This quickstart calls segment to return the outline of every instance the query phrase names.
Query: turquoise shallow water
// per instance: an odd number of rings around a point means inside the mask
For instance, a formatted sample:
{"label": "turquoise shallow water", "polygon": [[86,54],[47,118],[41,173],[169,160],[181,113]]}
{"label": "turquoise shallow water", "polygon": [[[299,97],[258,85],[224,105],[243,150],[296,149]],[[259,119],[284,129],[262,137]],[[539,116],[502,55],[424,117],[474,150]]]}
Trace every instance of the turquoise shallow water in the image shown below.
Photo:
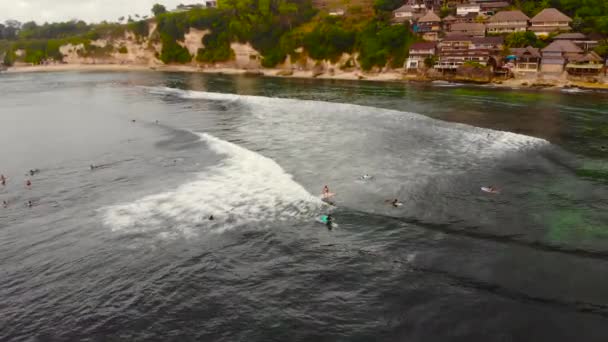
{"label": "turquoise shallow water", "polygon": [[[428,85],[259,78],[170,73],[53,73],[0,75],[0,172],[9,178],[0,195],[9,205],[0,211],[0,340],[103,340],[308,341],[314,339],[332,341],[435,341],[606,340],[608,248],[608,94],[592,92],[512,91],[444,84]],[[326,183],[335,194],[335,207],[326,206],[318,197]],[[317,221],[319,216],[331,213],[338,226],[331,231]],[[501,190],[497,195],[482,193],[480,187],[493,184]],[[404,204],[396,209],[386,203],[396,197]],[[41,171],[32,177],[25,174],[33,167]],[[23,185],[28,178],[33,182],[30,190]]]}

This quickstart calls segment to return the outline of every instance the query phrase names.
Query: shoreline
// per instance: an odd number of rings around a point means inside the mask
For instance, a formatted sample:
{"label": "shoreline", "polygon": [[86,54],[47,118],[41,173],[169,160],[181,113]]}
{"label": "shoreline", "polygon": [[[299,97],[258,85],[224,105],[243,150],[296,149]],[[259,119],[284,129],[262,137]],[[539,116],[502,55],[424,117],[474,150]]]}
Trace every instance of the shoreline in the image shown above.
{"label": "shoreline", "polygon": [[588,90],[608,90],[608,83],[590,83],[579,81],[573,81],[560,79],[547,81],[538,79],[517,79],[497,80],[493,82],[479,82],[463,80],[437,79],[428,79],[413,75],[408,75],[398,71],[392,71],[381,73],[367,73],[359,71],[340,71],[333,74],[325,73],[315,76],[312,71],[294,71],[289,74],[283,69],[266,69],[250,70],[225,67],[215,68],[205,68],[189,65],[155,65],[133,64],[58,64],[54,65],[24,66],[9,67],[6,73],[27,73],[73,71],[110,71],[114,72],[121,71],[175,72],[184,72],[212,74],[242,75],[287,78],[357,81],[395,82],[410,83],[428,83],[437,82],[449,84],[488,86],[497,89],[550,89],[559,89],[578,88]]}

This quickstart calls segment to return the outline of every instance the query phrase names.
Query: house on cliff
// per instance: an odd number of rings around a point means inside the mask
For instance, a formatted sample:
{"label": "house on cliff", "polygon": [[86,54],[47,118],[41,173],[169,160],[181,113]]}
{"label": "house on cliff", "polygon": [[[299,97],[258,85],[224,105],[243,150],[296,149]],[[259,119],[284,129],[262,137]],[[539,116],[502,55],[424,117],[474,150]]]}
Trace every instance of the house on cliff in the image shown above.
{"label": "house on cliff", "polygon": [[432,11],[428,11],[425,15],[420,18],[414,26],[414,32],[421,34],[424,40],[431,41],[437,41],[440,33],[442,29],[441,22],[441,18],[436,14]]}
{"label": "house on cliff", "polygon": [[391,21],[394,24],[399,24],[403,23],[407,21],[411,21],[417,17],[416,13],[417,14],[412,6],[406,4],[393,11],[393,17]]}
{"label": "house on cliff", "polygon": [[570,24],[573,20],[555,8],[544,9],[531,19],[530,20],[531,25],[529,30],[533,32],[538,36],[547,36],[552,33],[561,32],[566,32],[571,30]]}
{"label": "house on cliff", "polygon": [[528,46],[524,48],[510,48],[511,55],[507,57],[511,60],[512,66],[512,73],[525,74],[538,73],[540,66],[542,57],[539,49]]}

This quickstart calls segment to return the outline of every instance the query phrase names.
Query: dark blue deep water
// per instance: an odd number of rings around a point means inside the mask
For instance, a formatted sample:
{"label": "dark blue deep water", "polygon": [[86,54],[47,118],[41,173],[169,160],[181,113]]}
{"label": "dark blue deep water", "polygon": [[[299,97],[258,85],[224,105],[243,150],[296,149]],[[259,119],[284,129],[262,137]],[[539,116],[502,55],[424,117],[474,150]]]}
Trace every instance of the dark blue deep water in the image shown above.
{"label": "dark blue deep water", "polygon": [[[0,75],[0,172],[8,178],[0,190],[0,200],[8,202],[0,211],[0,341],[469,341],[608,341],[608,94],[588,91],[521,91],[451,85],[321,81],[168,73],[63,73]],[[335,206],[326,205],[319,196],[325,184],[335,193]],[[317,222],[320,215],[331,213],[338,226],[331,230]],[[497,186],[499,194],[482,193],[480,186]],[[385,202],[396,198],[404,204],[396,209]]]}

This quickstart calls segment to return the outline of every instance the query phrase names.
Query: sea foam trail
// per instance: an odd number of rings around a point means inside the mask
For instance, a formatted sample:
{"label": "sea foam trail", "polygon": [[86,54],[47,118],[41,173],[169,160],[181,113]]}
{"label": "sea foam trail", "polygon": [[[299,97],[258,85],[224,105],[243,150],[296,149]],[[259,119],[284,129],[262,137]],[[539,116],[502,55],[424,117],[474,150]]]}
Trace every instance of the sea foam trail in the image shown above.
{"label": "sea foam trail", "polygon": [[[202,232],[218,232],[246,224],[295,220],[316,215],[324,204],[318,198],[311,195],[274,161],[254,152],[207,134],[199,134],[202,141],[214,152],[225,157],[220,163],[197,175],[197,179],[180,186],[175,190],[145,197],[130,203],[119,204],[105,208],[104,222],[115,231],[143,232],[156,233],[162,238],[197,235]],[[209,220],[210,215],[214,215],[214,220]]]}

